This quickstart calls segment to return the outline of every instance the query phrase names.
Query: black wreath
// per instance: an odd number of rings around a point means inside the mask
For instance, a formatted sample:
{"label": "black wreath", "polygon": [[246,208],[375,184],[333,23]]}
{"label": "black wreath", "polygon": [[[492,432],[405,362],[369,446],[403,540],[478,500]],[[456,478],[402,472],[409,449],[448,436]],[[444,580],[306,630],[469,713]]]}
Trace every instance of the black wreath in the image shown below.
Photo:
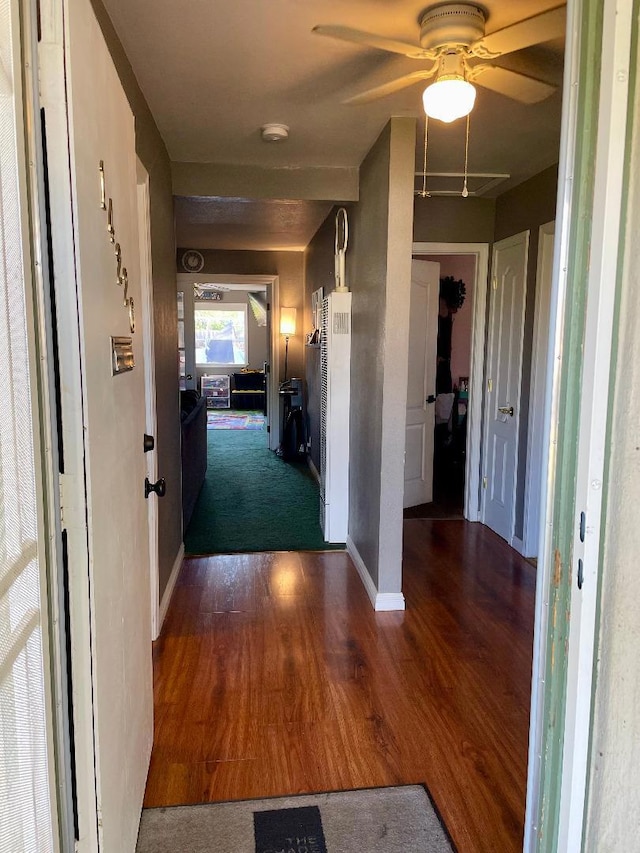
{"label": "black wreath", "polygon": [[448,276],[440,279],[440,286],[439,295],[445,302],[449,311],[455,312],[461,308],[464,303],[466,294],[466,286],[462,280],[455,280],[453,276]]}

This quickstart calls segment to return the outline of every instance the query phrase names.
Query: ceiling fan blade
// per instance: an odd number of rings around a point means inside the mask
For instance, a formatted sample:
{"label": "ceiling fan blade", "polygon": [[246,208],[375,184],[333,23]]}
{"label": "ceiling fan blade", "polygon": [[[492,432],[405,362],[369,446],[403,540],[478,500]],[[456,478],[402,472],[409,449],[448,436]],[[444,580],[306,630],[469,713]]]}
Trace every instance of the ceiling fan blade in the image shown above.
{"label": "ceiling fan blade", "polygon": [[560,37],[564,35],[566,23],[566,8],[564,5],[527,19],[485,36],[471,45],[469,50],[472,55],[483,58],[490,59],[520,50],[533,45],[546,42]]}
{"label": "ceiling fan blade", "polygon": [[394,40],[366,32],[339,25],[320,25],[314,27],[312,31],[317,34],[334,38],[395,53],[414,59],[427,59],[435,57],[435,52],[427,50],[415,45]]}
{"label": "ceiling fan blade", "polygon": [[555,92],[557,87],[548,84],[523,74],[499,67],[487,65],[479,65],[469,70],[468,79],[472,82],[525,104],[533,104],[543,100]]}
{"label": "ceiling fan blade", "polygon": [[408,87],[420,81],[426,80],[434,76],[438,66],[434,66],[432,69],[417,71],[368,90],[345,100],[343,103],[352,105],[366,103],[386,96]]}

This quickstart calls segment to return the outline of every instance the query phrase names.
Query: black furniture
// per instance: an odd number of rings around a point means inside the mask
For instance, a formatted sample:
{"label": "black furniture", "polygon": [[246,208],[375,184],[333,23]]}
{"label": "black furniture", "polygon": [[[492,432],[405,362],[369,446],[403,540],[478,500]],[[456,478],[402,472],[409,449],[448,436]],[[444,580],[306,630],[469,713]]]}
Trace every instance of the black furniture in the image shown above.
{"label": "black furniture", "polygon": [[262,410],[266,415],[266,392],[265,375],[263,371],[245,371],[233,374],[234,387],[231,393],[231,406],[233,409],[250,410]]}
{"label": "black furniture", "polygon": [[205,478],[207,467],[207,416],[206,397],[201,397],[197,391],[181,391],[181,443],[183,531],[185,531],[190,521],[199,494]]}

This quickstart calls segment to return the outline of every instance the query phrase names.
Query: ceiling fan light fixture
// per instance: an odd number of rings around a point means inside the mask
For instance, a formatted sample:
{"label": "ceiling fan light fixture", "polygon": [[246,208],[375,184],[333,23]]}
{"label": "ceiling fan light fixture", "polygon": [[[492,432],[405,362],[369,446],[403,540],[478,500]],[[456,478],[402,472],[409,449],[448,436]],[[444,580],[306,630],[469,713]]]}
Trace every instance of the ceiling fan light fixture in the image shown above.
{"label": "ceiling fan light fixture", "polygon": [[476,96],[476,88],[461,76],[453,76],[445,79],[441,78],[426,88],[423,94],[423,102],[425,113],[430,118],[437,119],[445,123],[450,123],[469,114],[473,108]]}

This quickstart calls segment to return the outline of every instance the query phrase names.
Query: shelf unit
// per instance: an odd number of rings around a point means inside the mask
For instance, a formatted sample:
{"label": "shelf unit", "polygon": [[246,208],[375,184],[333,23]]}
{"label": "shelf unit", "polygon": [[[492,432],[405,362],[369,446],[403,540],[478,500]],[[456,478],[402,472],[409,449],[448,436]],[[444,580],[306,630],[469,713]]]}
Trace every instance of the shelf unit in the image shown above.
{"label": "shelf unit", "polygon": [[207,408],[230,408],[230,377],[227,375],[203,375],[200,380],[201,384],[201,394],[206,397],[207,403]]}

